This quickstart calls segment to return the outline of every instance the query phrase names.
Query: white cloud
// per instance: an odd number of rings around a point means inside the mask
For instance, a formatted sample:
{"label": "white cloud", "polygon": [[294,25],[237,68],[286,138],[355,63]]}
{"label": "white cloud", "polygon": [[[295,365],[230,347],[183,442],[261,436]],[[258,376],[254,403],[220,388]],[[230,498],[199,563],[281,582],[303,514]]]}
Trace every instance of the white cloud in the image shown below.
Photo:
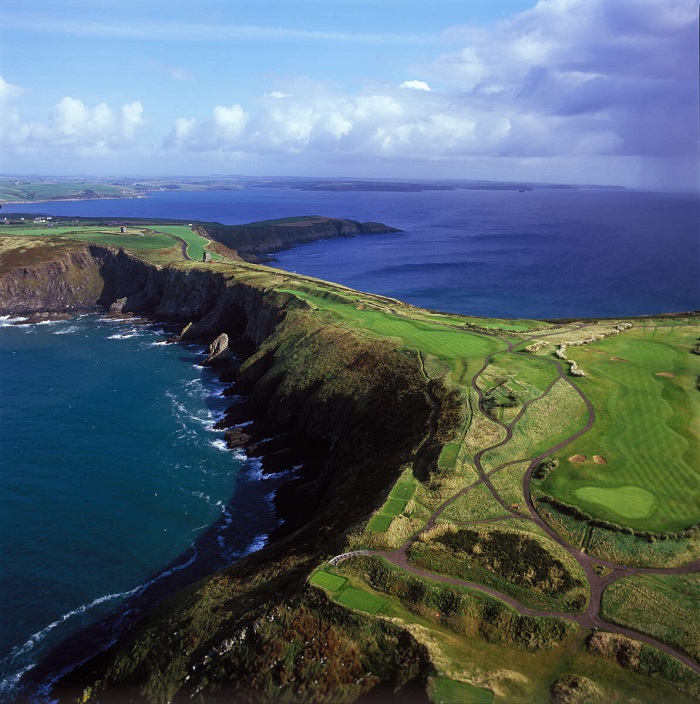
{"label": "white cloud", "polygon": [[[207,117],[192,117],[183,106],[170,119],[167,138],[157,134],[151,153],[185,165],[194,151],[203,165],[207,159],[239,160],[242,167],[265,160],[274,168],[285,161],[308,173],[310,164],[333,164],[336,173],[350,162],[370,176],[378,164],[479,164],[493,178],[498,164],[538,169],[538,179],[547,180],[546,164],[552,164],[552,179],[581,170],[579,181],[614,173],[616,178],[631,168],[646,172],[691,174],[697,167],[697,6],[695,0],[541,0],[532,9],[490,27],[456,27],[444,33],[444,52],[430,63],[410,68],[422,77],[391,86],[378,82],[353,94],[310,79],[276,77],[277,86],[263,85],[258,98],[244,104],[236,94],[221,95],[209,105]],[[22,90],[0,79],[0,100],[4,100],[1,146],[11,150],[54,150],[62,154],[97,154],[131,149],[146,132],[147,122],[140,101],[118,107],[104,103],[89,105],[69,96],[57,103],[45,122],[23,122],[13,103]],[[504,179],[512,173],[502,166]]]}
{"label": "white cloud", "polygon": [[2,76],[0,76],[0,103],[13,100],[15,98],[20,96],[24,91],[21,87],[6,82]]}
{"label": "white cloud", "polygon": [[244,132],[249,118],[248,114],[238,103],[229,107],[221,106],[215,107],[210,118],[200,121],[194,118],[177,117],[170,133],[164,141],[165,150],[174,151],[182,150],[189,151],[216,152],[235,151]]}
{"label": "white cloud", "polygon": [[0,145],[7,150],[7,154],[19,156],[36,155],[48,158],[52,156],[104,157],[133,145],[145,123],[142,104],[137,101],[123,105],[116,111],[104,102],[91,107],[75,97],[65,96],[49,112],[47,122],[23,122],[18,109],[14,105],[3,108],[3,119],[0,129]]}
{"label": "white cloud", "polygon": [[401,89],[406,89],[424,91],[430,92],[431,90],[430,86],[426,82],[418,80],[408,80],[401,83],[400,86]]}

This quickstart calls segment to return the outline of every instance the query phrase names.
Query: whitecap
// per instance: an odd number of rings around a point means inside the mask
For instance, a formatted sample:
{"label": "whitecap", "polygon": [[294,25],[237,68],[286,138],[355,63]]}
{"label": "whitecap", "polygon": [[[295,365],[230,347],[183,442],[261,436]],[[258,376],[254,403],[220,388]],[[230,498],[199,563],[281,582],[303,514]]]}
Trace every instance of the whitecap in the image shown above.
{"label": "whitecap", "polygon": [[65,328],[56,330],[53,334],[57,335],[72,334],[78,331],[80,327],[73,325],[72,325]]}
{"label": "whitecap", "polygon": [[217,439],[210,442],[210,446],[211,445],[215,448],[220,451],[228,451],[228,447],[226,441],[221,439]]}
{"label": "whitecap", "polygon": [[139,334],[136,332],[130,332],[128,333],[124,333],[111,335],[106,339],[126,339],[135,337]]}
{"label": "whitecap", "polygon": [[268,534],[260,534],[254,538],[248,546],[242,550],[237,551],[227,550],[224,555],[227,560],[231,561],[235,560],[262,549],[266,546],[269,538]]}
{"label": "whitecap", "polygon": [[141,587],[137,587],[127,591],[105,595],[97,598],[90,602],[82,605],[66,613],[33,635],[22,645],[15,646],[8,657],[13,659],[20,657],[29,653],[45,639],[48,634],[73,617],[86,613],[97,606],[106,602],[122,598],[127,598],[138,593]]}
{"label": "whitecap", "polygon": [[26,324],[28,318],[19,316],[14,317],[9,315],[0,316],[0,327],[8,327],[13,326],[19,324]]}

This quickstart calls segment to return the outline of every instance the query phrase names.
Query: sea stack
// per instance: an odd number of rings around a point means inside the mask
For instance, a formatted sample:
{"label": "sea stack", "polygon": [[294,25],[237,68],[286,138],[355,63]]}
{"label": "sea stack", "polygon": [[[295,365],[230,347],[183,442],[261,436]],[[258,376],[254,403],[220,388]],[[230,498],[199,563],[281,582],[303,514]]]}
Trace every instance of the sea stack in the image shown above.
{"label": "sea stack", "polygon": [[227,333],[221,333],[211,344],[209,347],[209,353],[206,359],[203,363],[206,366],[219,365],[228,363],[230,361],[229,340]]}

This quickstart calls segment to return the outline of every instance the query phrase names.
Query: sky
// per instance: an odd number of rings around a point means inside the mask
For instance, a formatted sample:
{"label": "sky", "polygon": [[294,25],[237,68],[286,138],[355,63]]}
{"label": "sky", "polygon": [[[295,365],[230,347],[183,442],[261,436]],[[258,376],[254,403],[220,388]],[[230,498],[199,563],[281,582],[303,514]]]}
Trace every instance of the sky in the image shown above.
{"label": "sky", "polygon": [[662,190],[698,190],[698,0],[268,0],[101,0],[15,0],[0,4],[0,172],[7,175],[178,176],[229,175],[522,180],[557,183],[608,184]]}

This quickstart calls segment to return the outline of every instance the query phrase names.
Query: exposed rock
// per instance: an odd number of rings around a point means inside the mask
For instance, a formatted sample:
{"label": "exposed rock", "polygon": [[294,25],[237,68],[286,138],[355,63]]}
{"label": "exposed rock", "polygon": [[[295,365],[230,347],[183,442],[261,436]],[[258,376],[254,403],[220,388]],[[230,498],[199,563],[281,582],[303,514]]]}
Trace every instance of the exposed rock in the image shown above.
{"label": "exposed rock", "polygon": [[113,314],[119,314],[123,313],[124,306],[126,305],[127,300],[126,296],[118,299],[113,303],[109,307],[109,312]]}
{"label": "exposed rock", "polygon": [[231,428],[226,431],[225,438],[227,445],[230,449],[245,447],[252,439],[252,435],[239,428]]}
{"label": "exposed rock", "polygon": [[211,344],[209,347],[209,353],[203,364],[206,366],[226,364],[230,361],[229,339],[227,333],[221,333]]}

